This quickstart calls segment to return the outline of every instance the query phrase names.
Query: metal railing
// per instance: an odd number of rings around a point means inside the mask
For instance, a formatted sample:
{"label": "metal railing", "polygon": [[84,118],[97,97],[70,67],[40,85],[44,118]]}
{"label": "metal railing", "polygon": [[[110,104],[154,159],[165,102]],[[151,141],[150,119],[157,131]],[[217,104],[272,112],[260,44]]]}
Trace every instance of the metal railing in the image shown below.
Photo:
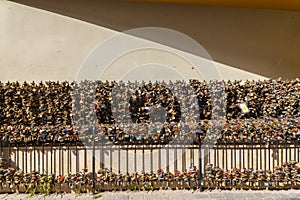
{"label": "metal railing", "polygon": [[[41,174],[51,174],[54,176],[59,176],[77,173],[82,169],[86,169],[91,172],[93,181],[96,182],[96,172],[99,168],[108,170],[117,174],[124,174],[137,172],[140,174],[144,172],[153,173],[158,169],[173,173],[178,171],[181,173],[188,171],[195,166],[198,172],[197,176],[194,181],[190,180],[170,179],[170,184],[165,180],[158,181],[160,185],[167,184],[166,187],[173,188],[175,183],[177,188],[196,188],[202,190],[206,188],[218,188],[222,189],[241,188],[259,189],[270,188],[298,188],[298,181],[291,178],[288,180],[248,180],[243,182],[235,180],[221,179],[208,180],[205,174],[205,167],[209,163],[222,169],[247,168],[266,171],[271,170],[285,162],[293,161],[300,162],[299,141],[295,140],[291,142],[271,140],[267,141],[254,142],[245,144],[237,141],[224,141],[222,140],[213,145],[195,144],[136,144],[118,145],[109,143],[95,144],[85,146],[81,143],[73,145],[69,143],[63,144],[58,142],[45,145],[42,142],[41,145],[34,143],[28,146],[26,143],[20,144],[1,143],[1,150],[0,155],[8,161],[8,165],[19,171],[27,172],[36,171]],[[122,191],[125,187],[118,186],[110,188],[105,184],[102,189],[98,182],[93,189],[102,190],[112,190],[118,188]],[[134,183],[126,184],[122,181],[128,188],[133,187]],[[151,182],[151,189],[155,188]]]}

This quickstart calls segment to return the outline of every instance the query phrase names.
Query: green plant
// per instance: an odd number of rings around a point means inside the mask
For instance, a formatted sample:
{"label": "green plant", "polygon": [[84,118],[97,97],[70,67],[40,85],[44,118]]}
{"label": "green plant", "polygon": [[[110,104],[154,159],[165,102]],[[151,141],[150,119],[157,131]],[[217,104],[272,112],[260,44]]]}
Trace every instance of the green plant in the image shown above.
{"label": "green plant", "polygon": [[75,194],[78,195],[82,194],[84,192],[84,188],[80,186],[76,187],[74,189]]}
{"label": "green plant", "polygon": [[44,182],[46,183],[41,184],[39,187],[39,191],[40,193],[46,195],[44,196],[49,196],[51,192],[51,187],[50,183]]}
{"label": "green plant", "polygon": [[93,199],[97,199],[101,197],[101,194],[99,192],[98,194],[94,194],[93,197]]}
{"label": "green plant", "polygon": [[29,196],[34,196],[36,193],[36,187],[34,187],[31,183],[26,190],[26,192],[24,193],[31,195]]}

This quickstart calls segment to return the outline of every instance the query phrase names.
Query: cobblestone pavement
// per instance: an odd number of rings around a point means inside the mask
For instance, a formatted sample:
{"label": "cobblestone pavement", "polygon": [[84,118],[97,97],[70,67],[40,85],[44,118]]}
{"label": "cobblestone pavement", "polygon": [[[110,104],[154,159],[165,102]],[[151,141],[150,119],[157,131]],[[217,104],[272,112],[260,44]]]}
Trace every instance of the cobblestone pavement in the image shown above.
{"label": "cobblestone pavement", "polygon": [[240,199],[245,200],[296,200],[300,199],[300,190],[291,190],[287,191],[214,191],[210,192],[206,191],[202,193],[198,192],[186,191],[165,191],[143,192],[108,192],[102,193],[100,197],[98,196],[93,196],[89,194],[75,195],[76,194],[52,195],[47,197],[38,195],[31,197],[28,195],[22,194],[18,195],[14,194],[1,194],[0,199],[9,200],[22,200],[26,199],[43,200],[57,199],[64,200],[75,200],[96,199],[103,200],[101,199],[110,200],[174,200],[183,200],[198,199],[202,200],[207,199],[214,199],[219,200],[223,199],[230,200]]}

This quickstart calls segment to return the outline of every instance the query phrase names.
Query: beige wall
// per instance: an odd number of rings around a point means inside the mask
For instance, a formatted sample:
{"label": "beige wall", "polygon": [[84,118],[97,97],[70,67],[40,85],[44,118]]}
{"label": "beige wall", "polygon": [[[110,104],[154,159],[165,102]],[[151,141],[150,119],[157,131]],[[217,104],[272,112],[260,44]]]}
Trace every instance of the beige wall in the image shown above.
{"label": "beige wall", "polygon": [[[15,1],[61,14],[96,24],[116,30],[125,30],[138,27],[151,26],[155,26],[169,28],[182,32],[193,38],[203,45],[214,60],[252,72],[266,76],[275,78],[279,77],[288,78],[300,77],[300,69],[299,65],[300,61],[300,12],[272,10],[214,7],[209,7],[192,5],[150,3],[138,3],[116,0],[87,1],[79,0],[53,0],[49,1],[41,0],[13,0]],[[189,49],[185,44],[179,44],[179,48],[193,52],[193,49]],[[161,41],[166,41],[163,37]]]}
{"label": "beige wall", "polygon": [[[0,81],[11,81],[20,80],[18,81],[33,80],[37,81],[44,80],[74,80],[80,67],[92,50],[100,43],[118,32],[112,30],[60,15],[7,1],[0,1]],[[178,62],[174,59],[170,59],[167,54],[163,54],[159,52],[154,52],[144,51],[145,56],[139,54],[134,56],[134,59],[130,59],[130,56],[115,65],[117,71],[125,66],[132,66],[132,63],[140,63],[151,62],[143,58],[155,57],[158,63],[163,60],[171,61],[165,64],[181,66],[180,59]],[[256,75],[218,63],[215,64],[223,79],[263,79],[264,77]]]}

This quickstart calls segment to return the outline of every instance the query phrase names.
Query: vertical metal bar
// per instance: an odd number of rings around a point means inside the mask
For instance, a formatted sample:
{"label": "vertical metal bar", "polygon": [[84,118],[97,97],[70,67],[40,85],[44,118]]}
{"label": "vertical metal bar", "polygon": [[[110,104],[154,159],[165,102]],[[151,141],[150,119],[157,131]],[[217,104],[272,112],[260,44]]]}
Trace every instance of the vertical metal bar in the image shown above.
{"label": "vertical metal bar", "polygon": [[270,139],[268,139],[268,162],[269,168],[268,166],[269,170],[271,170],[271,150],[270,143]]}
{"label": "vertical metal bar", "polygon": [[214,161],[213,166],[217,166],[217,163],[216,165],[217,161],[217,152],[215,147],[213,147],[214,151]]}
{"label": "vertical metal bar", "polygon": [[264,168],[262,169],[267,170],[267,143],[264,143],[263,147],[264,157]]}
{"label": "vertical metal bar", "polygon": [[[280,142],[281,141],[277,140],[277,147],[278,151],[280,147],[281,152],[280,156],[281,154],[281,163],[283,160],[283,149],[281,144],[280,146]],[[279,160],[279,156],[277,153],[278,157],[277,162],[277,166],[279,166],[280,161]],[[279,154],[279,151],[278,152]]]}
{"label": "vertical metal bar", "polygon": [[151,144],[150,149],[150,170],[152,174],[153,171],[153,147]]}
{"label": "vertical metal bar", "polygon": [[254,143],[253,138],[252,136],[251,142],[251,146],[252,150],[251,153],[252,155],[251,154],[252,164],[252,168],[254,168]]}
{"label": "vertical metal bar", "polygon": [[202,142],[200,137],[200,133],[198,136],[199,145],[198,147],[199,163],[199,181],[198,185],[199,183],[199,188],[200,192],[203,192],[202,181],[202,147],[201,149],[202,145]]}
{"label": "vertical metal bar", "polygon": [[112,173],[112,157],[113,159],[112,152],[112,145],[108,145],[110,146],[110,170]]}
{"label": "vertical metal bar", "polygon": [[145,171],[145,155],[144,152],[145,154],[144,149],[144,141],[143,139],[142,150],[142,169],[144,173]]}
{"label": "vertical metal bar", "polygon": [[242,155],[242,151],[240,147],[240,144],[238,145],[239,147],[238,146],[239,150],[239,167],[237,167],[241,169],[242,167],[242,157],[241,153]]}
{"label": "vertical metal bar", "polygon": [[27,142],[25,142],[25,172],[28,172],[27,165],[28,167],[27,160],[28,160],[27,157],[27,152],[28,154],[27,149]]}
{"label": "vertical metal bar", "polygon": [[57,164],[57,148],[58,150],[57,145],[55,140],[53,143],[54,147],[55,145],[54,156],[53,160],[54,164],[53,162],[54,168],[54,174],[57,174],[57,166],[56,168]]}
{"label": "vertical metal bar", "polygon": [[10,157],[11,151],[11,145],[9,140],[8,145],[8,165],[11,166],[11,161]]}
{"label": "vertical metal bar", "polygon": [[[281,146],[279,140],[276,140],[276,147],[277,155],[276,153],[277,157],[276,157],[275,157],[275,159],[276,161],[276,158],[277,158],[277,165],[276,163],[277,167],[278,166],[280,162],[280,160],[283,161],[283,159],[284,151],[283,153],[282,143]],[[275,163],[275,162],[274,160],[274,165]]]}
{"label": "vertical metal bar", "polygon": [[217,158],[216,163],[217,161],[216,165],[219,166],[219,151],[218,140],[216,144],[216,148],[217,154],[216,152]]}
{"label": "vertical metal bar", "polygon": [[[253,153],[254,155],[253,150],[253,140],[251,137],[251,158],[250,160],[250,155],[248,150],[248,167],[249,169],[251,165],[251,168],[255,167],[253,165],[254,161],[253,158],[254,160]],[[251,164],[250,166],[250,162],[251,160]]]}
{"label": "vertical metal bar", "polygon": [[185,142],[184,140],[183,146],[183,150],[182,148],[183,153],[182,158],[182,170],[183,172],[186,168],[186,153]]}
{"label": "vertical metal bar", "polygon": [[193,150],[191,146],[189,147],[190,151],[190,169],[193,165]]}
{"label": "vertical metal bar", "polygon": [[[161,145],[159,145],[159,151],[158,156],[158,161],[159,169],[161,169]],[[160,144],[161,141],[159,139],[159,144]]]}
{"label": "vertical metal bar", "polygon": [[236,163],[236,141],[234,138],[234,164],[233,166],[235,169],[237,164]]}
{"label": "vertical metal bar", "polygon": [[51,174],[53,174],[53,153],[52,155],[53,149],[53,141],[51,141],[50,154],[50,163],[51,167],[50,171],[51,169]]}
{"label": "vertical metal bar", "polygon": [[260,169],[263,169],[262,164],[262,156],[263,158],[262,153],[262,138],[260,135]]}
{"label": "vertical metal bar", "polygon": [[[227,142],[228,144],[228,140],[226,138],[225,141],[225,154],[222,155],[223,159],[223,164],[222,162],[223,166],[222,167],[226,169],[228,168],[228,150],[227,146],[228,148]],[[232,153],[231,151],[231,155],[232,157]],[[231,158],[231,162],[232,164],[232,160]],[[224,161],[225,158],[225,163]],[[224,149],[223,147],[222,149]]]}
{"label": "vertical metal bar", "polygon": [[174,155],[174,171],[176,172],[178,170],[177,163],[177,144],[175,144]]}
{"label": "vertical metal bar", "polygon": [[[104,151],[103,145],[104,147],[103,142],[101,142],[101,146],[100,161],[100,167],[103,168],[104,168],[104,154],[105,156]],[[127,158],[127,163],[128,161],[128,156]]]}
{"label": "vertical metal bar", "polygon": [[92,182],[93,180],[92,185],[92,193],[95,194],[95,179],[96,181],[95,176],[95,129],[93,126],[92,132],[93,136],[93,140],[92,153],[92,175],[93,173],[92,178],[93,178]]}
{"label": "vertical metal bar", "polygon": [[[44,149],[44,140],[42,143],[42,154],[43,158],[45,158]],[[44,173],[45,169],[44,166],[45,168],[44,164],[44,160],[46,159],[42,159],[42,170]],[[47,171],[47,173],[48,173],[48,172]]]}
{"label": "vertical metal bar", "polygon": [[76,161],[75,159],[76,165],[76,172],[80,171],[79,170],[79,159],[78,144],[78,140],[76,140],[75,144],[76,142],[75,147],[75,151]]}
{"label": "vertical metal bar", "polygon": [[258,171],[259,167],[258,169],[259,164],[259,160],[258,162],[259,156],[260,156],[262,155],[258,153],[258,147],[257,143],[255,143],[256,155],[256,168]]}
{"label": "vertical metal bar", "polygon": [[288,161],[292,160],[292,148],[291,141],[290,141],[288,146],[289,152],[289,157]]}
{"label": "vertical metal bar", "polygon": [[121,158],[120,151],[121,153],[120,148],[120,143],[118,146],[118,172],[120,175],[121,162]]}
{"label": "vertical metal bar", "polygon": [[41,152],[39,146],[39,142],[36,143],[38,144],[37,147],[38,145],[37,152],[37,158],[38,156],[37,161],[37,169],[36,170],[40,173],[42,173],[41,169],[39,168],[41,168],[41,164],[40,153]]}
{"label": "vertical metal bar", "polygon": [[288,159],[288,149],[287,138],[285,141],[285,155],[286,153],[285,158],[286,158],[285,162],[286,162],[290,161]]}
{"label": "vertical metal bar", "polygon": [[[169,162],[170,164],[169,159],[169,144],[166,144],[167,149],[166,154],[166,162],[167,166],[165,167],[167,167],[167,171],[169,171]],[[193,150],[192,148],[191,150]],[[192,160],[193,160],[193,159],[192,158]]]}
{"label": "vertical metal bar", "polygon": [[225,148],[222,148],[222,164],[225,169],[227,168],[227,158],[228,160],[227,155],[227,147],[226,140],[224,141],[225,143]]}
{"label": "vertical metal bar", "polygon": [[242,146],[243,158],[243,162],[242,167],[245,168],[245,151],[244,153],[245,149],[245,146],[244,145],[245,141],[243,140]]}
{"label": "vertical metal bar", "polygon": [[61,159],[62,159],[61,156],[61,142],[59,142],[59,175],[62,175],[61,164],[62,166]]}
{"label": "vertical metal bar", "polygon": [[2,138],[0,138],[0,157],[2,157]]}
{"label": "vertical metal bar", "polygon": [[129,164],[128,151],[128,146],[127,144],[126,151],[126,170],[127,174],[129,170]]}
{"label": "vertical metal bar", "polygon": [[[231,148],[230,146],[231,157],[231,161],[230,165],[231,163],[231,169],[234,163],[233,153],[233,149],[231,145],[230,144]],[[229,167],[230,166],[226,166],[225,169],[228,169]],[[226,147],[227,149],[227,144],[225,145]]]}
{"label": "vertical metal bar", "polygon": [[61,147],[61,173],[64,174],[65,168],[66,167],[65,164],[66,166],[65,162],[66,164],[64,153],[66,149],[65,146],[65,144],[62,144]]}
{"label": "vertical metal bar", "polygon": [[87,149],[84,145],[84,167],[86,170],[87,166]]}
{"label": "vertical metal bar", "polygon": [[46,157],[45,155],[46,163],[46,171],[49,175],[50,172],[49,171],[49,156],[48,151],[49,153],[49,147],[45,148],[47,149],[46,152]]}
{"label": "vertical metal bar", "polygon": [[297,162],[300,162],[300,158],[299,145],[299,140],[297,140],[297,145],[296,143],[297,146],[298,158]]}
{"label": "vertical metal bar", "polygon": [[67,156],[68,154],[67,159],[67,164],[68,162],[67,167],[67,171],[68,173],[71,172],[71,166],[70,151],[70,142],[68,142],[67,151]]}
{"label": "vertical metal bar", "polygon": [[137,159],[136,146],[136,142],[134,145],[134,169],[136,173],[137,171]]}
{"label": "vertical metal bar", "polygon": [[33,152],[34,154],[34,170],[38,170],[36,168],[36,142],[34,142]]}
{"label": "vertical metal bar", "polygon": [[210,139],[209,137],[208,148],[208,163],[211,163],[211,157],[210,159],[211,154],[210,149],[211,148],[210,145]]}
{"label": "vertical metal bar", "polygon": [[[17,156],[17,152],[14,147],[14,145],[12,145],[12,154],[14,154],[14,159],[13,160],[16,164]],[[16,153],[13,153],[14,152]]]}
{"label": "vertical metal bar", "polygon": [[[27,172],[25,170],[25,164],[24,161],[25,163],[24,155],[25,157],[25,152],[23,147],[22,154],[22,168],[23,172]],[[1,140],[0,138],[0,142],[1,144]],[[1,152],[0,155],[1,157]]]}
{"label": "vertical metal bar", "polygon": [[295,138],[293,139],[294,145],[294,161],[295,161],[299,162],[296,160],[296,139]]}
{"label": "vertical metal bar", "polygon": [[18,170],[19,166],[19,143],[17,143],[17,147],[16,156],[17,157],[16,160],[16,167]]}

